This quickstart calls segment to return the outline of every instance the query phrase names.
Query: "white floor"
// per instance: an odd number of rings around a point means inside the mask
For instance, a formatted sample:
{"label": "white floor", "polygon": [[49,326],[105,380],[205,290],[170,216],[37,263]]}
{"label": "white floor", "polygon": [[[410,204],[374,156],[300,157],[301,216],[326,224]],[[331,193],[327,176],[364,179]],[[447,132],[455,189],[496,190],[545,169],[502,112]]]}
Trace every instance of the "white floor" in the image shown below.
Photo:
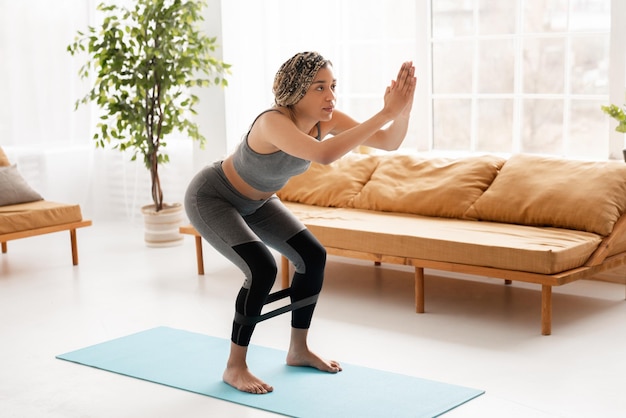
{"label": "white floor", "polygon": [[[412,271],[403,266],[376,267],[366,262],[330,257],[323,291],[310,334],[310,346],[323,355],[336,360],[486,390],[486,394],[447,413],[445,417],[626,417],[626,306],[624,285],[587,280],[554,289],[553,336],[540,336],[540,294],[538,286],[515,283],[509,287],[494,279],[470,280],[429,275],[426,282],[426,314],[414,314]],[[98,224],[78,231],[80,265],[72,267],[67,232],[9,242],[9,253],[0,255],[0,417],[268,417],[274,414],[54,359],[58,354],[161,325],[228,338],[235,296],[241,283],[241,274],[205,244],[206,275],[197,276],[192,238],[186,237],[182,246],[156,249],[144,246],[141,228],[120,224]],[[288,314],[259,324],[252,343],[286,350],[289,334]]]}

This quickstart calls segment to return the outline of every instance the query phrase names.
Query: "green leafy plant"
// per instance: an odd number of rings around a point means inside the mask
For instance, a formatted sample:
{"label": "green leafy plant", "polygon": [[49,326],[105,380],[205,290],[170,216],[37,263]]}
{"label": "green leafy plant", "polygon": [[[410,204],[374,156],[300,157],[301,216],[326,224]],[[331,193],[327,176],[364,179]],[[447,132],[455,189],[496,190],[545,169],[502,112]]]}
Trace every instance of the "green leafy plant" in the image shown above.
{"label": "green leafy plant", "polygon": [[[619,132],[626,133],[626,114],[624,110],[613,104],[607,106],[601,106],[601,109],[607,114],[616,120],[618,124],[615,130]],[[626,109],[626,104],[625,107]]]}
{"label": "green leafy plant", "polygon": [[204,0],[134,0],[131,8],[114,4],[100,3],[96,8],[105,15],[99,27],[89,26],[86,32],[78,31],[75,40],[66,48],[71,54],[88,53],[87,61],[78,72],[82,79],[93,77],[95,81],[90,91],[76,102],[76,106],[94,102],[102,111],[94,138],[97,148],[111,143],[113,149],[133,151],[132,161],[140,155],[151,176],[151,192],[156,212],[163,208],[163,193],[158,171],[159,165],[169,162],[169,156],[164,152],[166,136],[176,131],[200,142],[202,148],[206,141],[192,118],[199,99],[192,91],[192,87],[227,86],[225,75],[229,73],[230,65],[212,55],[217,48],[216,37],[209,37],[198,29],[198,24],[204,19],[201,13],[206,4]]}

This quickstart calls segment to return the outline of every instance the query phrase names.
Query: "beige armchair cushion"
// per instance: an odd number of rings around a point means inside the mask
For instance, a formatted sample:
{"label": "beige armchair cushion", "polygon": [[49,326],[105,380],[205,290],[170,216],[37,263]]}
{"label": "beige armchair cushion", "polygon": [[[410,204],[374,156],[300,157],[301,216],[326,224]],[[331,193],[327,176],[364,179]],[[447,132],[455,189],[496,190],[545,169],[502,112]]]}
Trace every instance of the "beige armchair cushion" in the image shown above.
{"label": "beige armchair cushion", "polygon": [[30,202],[40,200],[44,200],[42,196],[28,185],[19,172],[16,165],[0,166],[0,206],[11,205]]}
{"label": "beige armchair cushion", "polygon": [[593,162],[562,159],[522,154],[511,157],[504,165],[500,173],[489,188],[467,211],[466,216],[472,219],[528,225],[566,228],[596,233],[605,236],[611,233],[614,224],[626,208],[626,163],[614,161]]}
{"label": "beige armchair cushion", "polygon": [[451,218],[462,218],[467,210],[492,182],[506,159],[490,155],[468,157],[459,159],[445,158],[422,158],[418,156],[388,154],[380,158],[380,163],[363,189],[354,199],[354,208]]}
{"label": "beige armchair cushion", "polygon": [[362,154],[351,153],[328,165],[313,163],[306,172],[292,178],[277,194],[282,200],[328,207],[350,207],[354,198],[361,190],[363,186],[368,180],[378,163],[378,157]]}

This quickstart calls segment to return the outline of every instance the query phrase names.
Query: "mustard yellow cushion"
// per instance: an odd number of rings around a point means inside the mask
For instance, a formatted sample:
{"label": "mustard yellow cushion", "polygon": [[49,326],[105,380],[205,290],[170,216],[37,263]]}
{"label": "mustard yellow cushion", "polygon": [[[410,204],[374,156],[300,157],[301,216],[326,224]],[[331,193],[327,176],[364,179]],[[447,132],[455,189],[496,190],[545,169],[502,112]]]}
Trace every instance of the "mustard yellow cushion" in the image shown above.
{"label": "mustard yellow cushion", "polygon": [[388,154],[380,157],[380,161],[370,180],[354,199],[354,208],[403,213],[408,213],[429,216],[455,218],[462,218],[466,211],[491,183],[496,176],[505,159],[491,155],[475,156],[457,159],[447,158],[424,158],[413,155]]}
{"label": "mustard yellow cushion", "polygon": [[523,154],[513,156],[506,162],[493,183],[466,213],[467,217],[480,220],[539,226],[551,226],[591,232],[605,236],[611,233],[614,224],[626,208],[626,163],[614,161],[596,162],[571,160]]}
{"label": "mustard yellow cushion", "polygon": [[354,196],[358,194],[371,175],[378,163],[378,157],[370,155],[351,153],[328,165],[313,163],[306,172],[292,178],[277,194],[281,200],[330,207],[350,207]]}
{"label": "mustard yellow cushion", "polygon": [[0,167],[4,166],[8,166],[11,165],[6,155],[0,146]]}
{"label": "mustard yellow cushion", "polygon": [[14,205],[4,206],[0,206],[0,234],[7,234],[75,222],[82,220],[82,213],[79,204],[68,204],[41,200],[38,201]]}

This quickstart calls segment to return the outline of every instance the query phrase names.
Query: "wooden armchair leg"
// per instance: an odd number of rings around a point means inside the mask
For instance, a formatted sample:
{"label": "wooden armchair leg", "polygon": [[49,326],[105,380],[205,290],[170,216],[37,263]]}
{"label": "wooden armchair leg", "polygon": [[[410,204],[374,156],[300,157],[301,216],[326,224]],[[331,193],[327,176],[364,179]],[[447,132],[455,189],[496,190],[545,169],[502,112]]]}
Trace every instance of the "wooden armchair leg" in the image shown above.
{"label": "wooden armchair leg", "polygon": [[79,261],[78,260],[78,251],[77,244],[76,229],[71,229],[69,230],[70,234],[71,247],[72,257],[72,261],[73,265],[78,265]]}

